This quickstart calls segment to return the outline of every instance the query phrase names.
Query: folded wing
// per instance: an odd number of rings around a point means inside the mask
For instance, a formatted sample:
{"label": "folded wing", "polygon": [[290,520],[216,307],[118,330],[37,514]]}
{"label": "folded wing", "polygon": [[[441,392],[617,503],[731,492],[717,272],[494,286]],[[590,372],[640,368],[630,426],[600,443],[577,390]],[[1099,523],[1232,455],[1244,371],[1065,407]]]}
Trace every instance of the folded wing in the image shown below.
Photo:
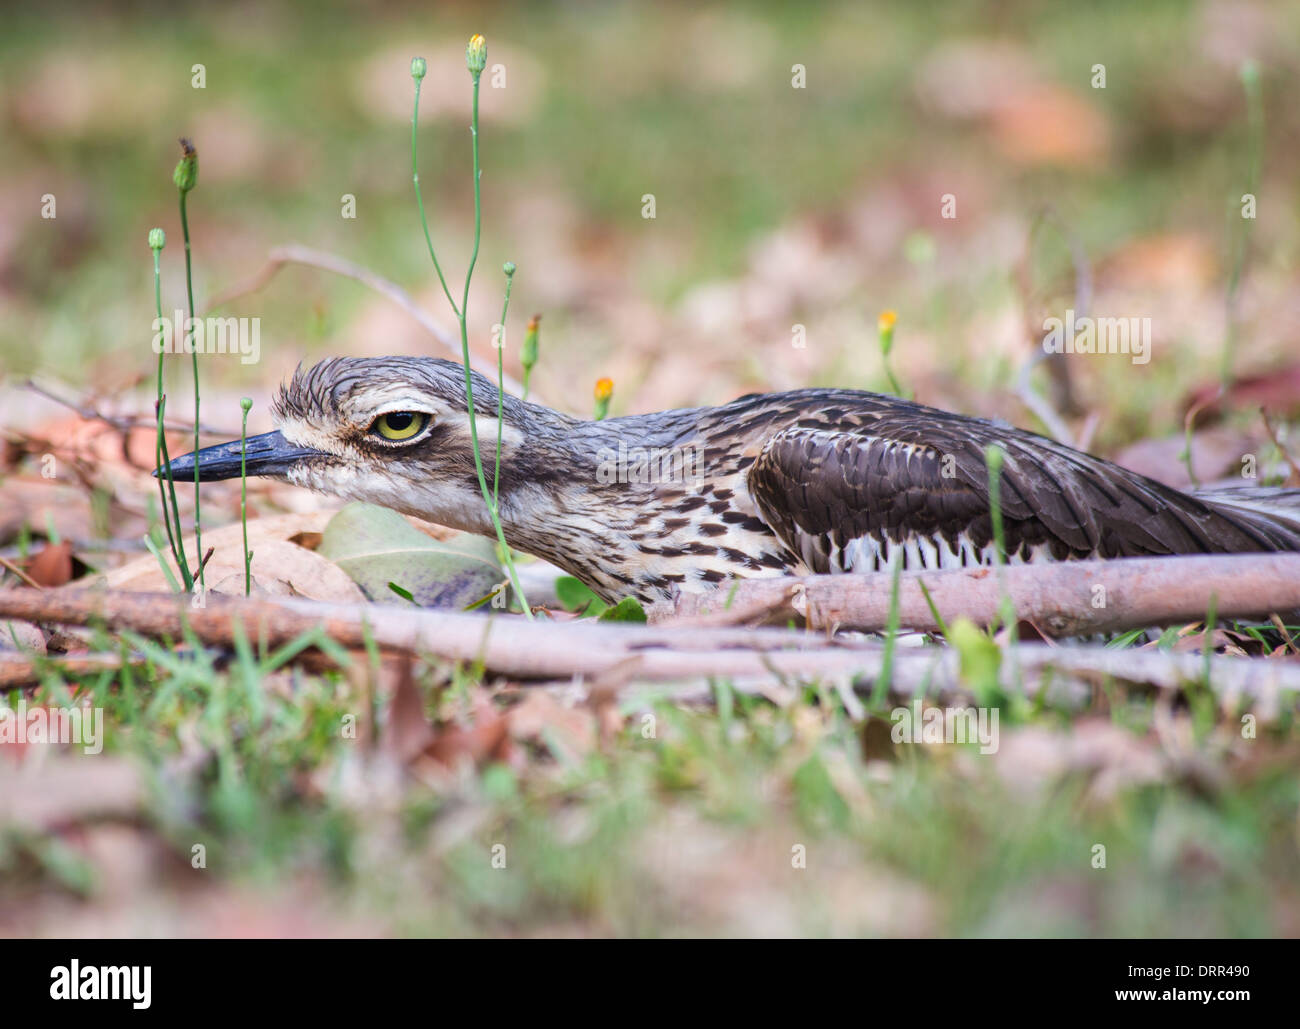
{"label": "folded wing", "polygon": [[929,411],[923,429],[904,409],[874,413],[852,428],[792,427],[770,436],[749,472],[748,486],[766,523],[814,572],[872,571],[900,558],[906,567],[951,567],[991,563],[994,548],[986,449],[997,445],[1005,454],[999,487],[1008,556],[1011,562],[1167,554],[1300,550],[1300,531],[1266,517],[1218,507],[1042,437],[991,422]]}

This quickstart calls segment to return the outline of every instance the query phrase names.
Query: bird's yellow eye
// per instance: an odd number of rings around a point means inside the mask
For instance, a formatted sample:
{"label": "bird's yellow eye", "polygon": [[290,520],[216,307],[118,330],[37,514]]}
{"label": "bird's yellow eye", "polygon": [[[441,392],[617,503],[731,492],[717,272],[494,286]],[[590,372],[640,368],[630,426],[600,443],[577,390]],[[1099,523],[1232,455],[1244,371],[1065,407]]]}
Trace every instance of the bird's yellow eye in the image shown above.
{"label": "bird's yellow eye", "polygon": [[371,427],[371,431],[388,440],[398,441],[410,439],[417,435],[425,426],[429,416],[421,412],[390,412],[378,417]]}

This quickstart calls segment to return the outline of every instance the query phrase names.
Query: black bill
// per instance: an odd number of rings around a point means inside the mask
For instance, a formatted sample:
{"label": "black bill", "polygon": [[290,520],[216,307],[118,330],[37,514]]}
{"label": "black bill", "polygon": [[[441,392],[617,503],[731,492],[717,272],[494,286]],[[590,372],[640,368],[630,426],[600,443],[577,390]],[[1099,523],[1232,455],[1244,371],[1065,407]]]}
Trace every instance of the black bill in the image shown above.
{"label": "black bill", "polygon": [[[306,460],[329,456],[321,451],[292,444],[278,430],[246,438],[246,475],[251,476],[267,476],[284,475],[291,468]],[[241,440],[232,441],[204,448],[197,452],[174,457],[170,462],[172,477],[177,482],[194,481],[195,458],[198,458],[199,482],[217,481],[240,477],[241,471]],[[156,469],[153,474],[157,477],[160,470]]]}

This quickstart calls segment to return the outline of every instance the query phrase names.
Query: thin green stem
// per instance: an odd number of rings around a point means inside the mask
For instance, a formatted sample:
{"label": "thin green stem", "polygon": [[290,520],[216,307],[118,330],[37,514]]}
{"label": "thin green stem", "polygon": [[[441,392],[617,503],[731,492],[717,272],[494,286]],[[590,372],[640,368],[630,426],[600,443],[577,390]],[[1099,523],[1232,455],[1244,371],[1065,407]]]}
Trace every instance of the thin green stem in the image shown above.
{"label": "thin green stem", "polygon": [[251,592],[251,564],[252,554],[249,549],[248,542],[247,511],[246,443],[247,439],[247,420],[249,411],[251,407],[251,401],[241,401],[242,413],[241,436],[241,515],[245,570],[245,595],[249,596]]}
{"label": "thin green stem", "polygon": [[900,593],[901,573],[904,561],[901,552],[895,551],[898,555],[892,566],[890,605],[887,621],[886,635],[882,657],[881,669],[871,695],[871,707],[878,710],[888,696],[892,681],[894,659],[897,637],[901,626]]}
{"label": "thin green stem", "polygon": [[[461,309],[461,324],[465,326],[469,289],[472,276],[477,261],[481,238],[481,175],[478,134],[480,79],[476,74],[473,79],[473,97],[471,129],[474,185],[474,209],[475,215],[473,248],[466,274],[464,291]],[[468,344],[465,340],[466,369],[468,373]]]}
{"label": "thin green stem", "polygon": [[1217,611],[1218,597],[1217,592],[1211,592],[1208,604],[1204,630],[1202,637],[1203,675],[1204,685],[1207,690],[1211,687],[1211,659],[1214,652],[1214,639],[1213,634],[1217,620]]}
{"label": "thin green stem", "polygon": [[[202,555],[200,489],[200,388],[197,340],[192,340],[193,347],[191,351],[194,388],[194,462],[195,510],[194,515],[197,555]],[[187,217],[187,191],[183,188],[179,193],[179,207],[185,251],[187,296],[190,324],[194,324],[195,307],[193,293],[191,243]],[[200,587],[205,584],[204,562],[200,559],[197,571]]]}
{"label": "thin green stem", "polygon": [[529,393],[531,374],[538,358],[539,352],[540,314],[536,314],[528,322],[525,331],[523,344],[520,353],[520,361],[523,372],[522,381],[522,400],[527,401]]}
{"label": "thin green stem", "polygon": [[513,281],[513,273],[507,273],[497,353],[498,387],[497,420],[497,435],[493,492],[493,506],[499,510],[499,488],[504,417],[503,409],[504,403],[504,355],[508,309]]}
{"label": "thin green stem", "polygon": [[476,473],[500,547],[502,560],[516,596],[520,601],[524,614],[531,620],[532,613],[523,593],[504,533],[496,501],[489,491],[483,466],[477,430],[470,363],[467,318],[468,293],[479,251],[481,238],[481,175],[478,138],[480,77],[476,74],[473,78],[473,99],[471,128],[473,161],[475,226],[473,248],[466,274],[462,304],[458,312],[461,337],[467,406]]}
{"label": "thin green stem", "polygon": [[[164,474],[159,476],[159,488],[163,519],[170,549],[180,571],[187,592],[192,588],[192,579],[180,537],[180,521],[164,428],[165,410],[165,396],[163,390],[163,378],[165,350],[160,350],[158,357],[156,402],[157,430],[155,445],[155,468],[163,469]],[[155,308],[158,324],[162,324],[160,258],[160,249],[154,249]],[[168,509],[168,491],[170,491],[171,512]],[[173,517],[176,528],[173,533]]]}
{"label": "thin green stem", "polygon": [[923,580],[918,579],[918,585],[939,632],[946,638],[948,635],[948,628],[931,595]]}
{"label": "thin green stem", "polygon": [[[156,448],[156,467],[164,468],[164,475],[160,480],[160,493],[162,493],[164,481],[168,492],[162,495],[164,523],[172,553],[181,572],[186,592],[192,591],[194,577],[189,568],[184,546],[179,513],[167,444],[164,435],[159,441],[161,458]],[[156,414],[160,424],[165,420],[165,395],[155,404]],[[169,516],[168,507],[169,498],[171,508]]]}
{"label": "thin green stem", "polygon": [[905,399],[910,399],[904,391],[893,371],[887,356],[883,361],[884,368],[892,390],[898,397]]}
{"label": "thin green stem", "polygon": [[999,593],[999,617],[1008,632],[1009,647],[1017,689],[1020,690],[1020,671],[1018,651],[1018,619],[1013,602],[1006,585],[1005,567],[1007,562],[1006,540],[1000,494],[1002,468],[1005,460],[1005,451],[995,443],[986,449],[986,461],[989,479],[990,512],[995,543],[994,560]]}
{"label": "thin green stem", "polygon": [[[162,458],[164,447],[164,430],[163,407],[164,403],[163,378],[165,349],[160,348],[158,358],[155,411],[157,422],[157,431],[155,443],[155,470],[164,468]],[[167,504],[167,485],[172,482],[169,461],[164,475],[157,476],[164,524],[173,558],[177,556],[177,549]],[[161,323],[160,250],[153,250],[157,325]]]}
{"label": "thin green stem", "polygon": [[414,188],[426,244],[433,264],[447,299],[455,314],[460,318],[460,312],[451,294],[434,249],[428,225],[420,187],[417,157],[417,138],[418,112],[421,87],[421,80],[417,78],[415,82],[415,93],[411,137],[412,171]]}

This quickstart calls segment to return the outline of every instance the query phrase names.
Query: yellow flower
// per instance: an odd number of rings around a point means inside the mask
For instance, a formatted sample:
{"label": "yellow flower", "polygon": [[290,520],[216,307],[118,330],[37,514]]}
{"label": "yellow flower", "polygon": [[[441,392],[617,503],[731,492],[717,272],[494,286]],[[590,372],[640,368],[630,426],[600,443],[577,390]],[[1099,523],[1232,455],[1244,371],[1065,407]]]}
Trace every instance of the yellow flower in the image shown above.
{"label": "yellow flower", "polygon": [[530,319],[527,325],[524,341],[521,349],[520,360],[526,376],[537,362],[539,351],[539,332],[540,314],[535,314]]}
{"label": "yellow flower", "polygon": [[467,66],[472,75],[476,77],[484,70],[486,63],[486,41],[483,35],[475,34],[470,39],[466,49],[466,58]]}
{"label": "yellow flower", "polygon": [[895,327],[897,320],[897,313],[891,309],[887,309],[879,314],[878,321],[879,341],[883,356],[887,358],[892,348]]}
{"label": "yellow flower", "polygon": [[613,381],[607,377],[602,377],[597,381],[594,392],[595,402],[594,417],[597,421],[602,420],[607,416],[613,389]]}

